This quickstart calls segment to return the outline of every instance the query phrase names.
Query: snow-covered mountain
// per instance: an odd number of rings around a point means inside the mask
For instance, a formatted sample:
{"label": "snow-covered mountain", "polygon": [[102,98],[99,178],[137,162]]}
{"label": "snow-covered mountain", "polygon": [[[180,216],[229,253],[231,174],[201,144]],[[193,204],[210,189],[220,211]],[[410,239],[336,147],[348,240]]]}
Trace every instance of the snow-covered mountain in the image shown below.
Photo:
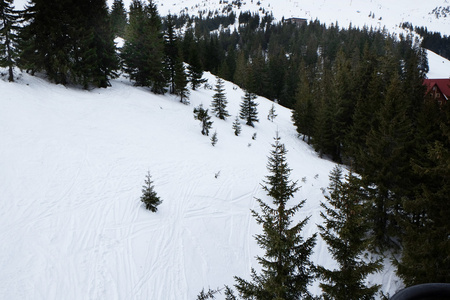
{"label": "snow-covered mountain", "polygon": [[[343,1],[329,0],[154,0],[161,15],[185,13],[191,15],[196,15],[202,11],[213,11],[217,10],[220,12],[228,6],[232,6],[234,11],[267,12],[272,12],[276,19],[296,17],[312,20],[318,19],[323,23],[329,24],[338,22],[339,26],[346,27],[350,24],[361,27],[365,26],[377,28],[385,27],[390,32],[403,32],[398,26],[405,21],[417,26],[425,26],[430,31],[440,32],[446,35],[450,35],[450,0],[431,0],[427,1],[417,0],[403,1],[381,0],[347,0]],[[23,7],[27,0],[14,0],[17,8]],[[127,8],[132,0],[123,0]],[[109,5],[112,6],[113,0],[108,0]]]}

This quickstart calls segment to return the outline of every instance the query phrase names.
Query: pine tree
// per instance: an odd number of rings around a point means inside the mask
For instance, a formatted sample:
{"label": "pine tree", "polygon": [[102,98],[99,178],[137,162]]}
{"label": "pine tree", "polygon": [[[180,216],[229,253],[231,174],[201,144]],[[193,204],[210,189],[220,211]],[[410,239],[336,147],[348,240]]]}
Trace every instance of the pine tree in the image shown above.
{"label": "pine tree", "polygon": [[112,30],[115,36],[122,37],[124,37],[125,31],[125,29],[127,25],[127,13],[124,5],[123,0],[114,0],[111,10],[110,17]]}
{"label": "pine tree", "polygon": [[175,81],[176,71],[175,69],[177,64],[181,63],[181,59],[179,56],[180,53],[178,47],[178,42],[177,38],[175,34],[175,25],[173,19],[173,17],[170,13],[167,17],[166,23],[167,29],[164,38],[164,42],[165,64],[166,72],[168,76],[169,87],[169,91],[171,94],[175,94]]}
{"label": "pine tree", "polygon": [[382,105],[376,115],[376,124],[368,134],[366,142],[367,150],[361,157],[361,162],[363,166],[362,178],[366,186],[370,186],[370,196],[373,202],[373,208],[369,217],[373,224],[372,232],[375,248],[382,250],[395,246],[395,239],[400,235],[396,218],[402,210],[401,206],[402,198],[408,194],[410,174],[412,173],[410,161],[409,149],[413,140],[411,122],[407,115],[407,107],[406,100],[401,92],[401,87],[398,75],[394,74]]}
{"label": "pine tree", "polygon": [[13,0],[0,0],[0,67],[4,67],[8,68],[8,81],[13,82],[14,80],[13,68],[16,64],[16,61],[18,57],[18,51],[17,47],[18,39],[18,32],[20,28],[21,19],[20,12],[14,9]]}
{"label": "pine tree", "polygon": [[208,114],[208,109],[204,109],[202,104],[201,103],[198,107],[194,108],[194,117],[195,119],[200,121],[201,123],[202,129],[201,133],[204,135],[208,136],[209,134],[209,129],[211,129],[213,122],[209,120],[212,118]]}
{"label": "pine tree", "polygon": [[33,73],[43,71],[47,74],[48,78],[58,84],[66,84],[71,81],[70,74],[73,73],[73,69],[75,60],[70,56],[73,52],[73,37],[76,36],[80,26],[74,24],[73,4],[71,0],[63,0],[56,2],[51,2],[43,0],[31,0],[25,10],[24,15],[24,23],[27,24],[20,32],[20,52],[19,67]]}
{"label": "pine tree", "polygon": [[198,51],[193,50],[195,51],[191,51],[190,61],[190,65],[188,67],[188,72],[191,84],[192,90],[196,90],[202,83],[206,82],[206,79],[202,79],[203,75],[203,69],[198,52]]}
{"label": "pine tree", "polygon": [[130,75],[130,79],[135,81],[136,86],[144,86],[151,87],[152,92],[161,94],[165,92],[166,80],[164,77],[163,54],[163,37],[161,33],[161,20],[156,9],[156,5],[151,1],[145,6],[140,0],[134,0],[130,6],[129,23],[126,33],[126,40],[122,52],[122,56],[124,63],[124,71]]}
{"label": "pine tree", "polygon": [[107,5],[105,0],[98,0],[94,1],[86,0],[81,1],[77,1],[77,5],[76,14],[81,26],[81,30],[75,40],[74,50],[76,63],[73,68],[74,72],[75,81],[83,85],[86,89],[91,85],[104,88],[109,86],[109,79],[117,76],[116,71],[119,63],[114,42],[114,34],[111,28]]}
{"label": "pine tree", "polygon": [[211,105],[212,107],[212,112],[220,119],[225,120],[226,118],[230,116],[230,115],[226,109],[227,104],[228,102],[226,98],[224,86],[224,82],[221,78],[217,77],[216,78],[216,83],[214,91],[216,92],[213,96],[213,100]]}
{"label": "pine tree", "polygon": [[186,72],[184,64],[181,60],[182,59],[178,59],[175,64],[174,69],[175,72],[173,80],[173,93],[178,96],[180,97],[180,102],[184,104],[189,104],[189,91],[187,85],[188,85],[188,81]]}
{"label": "pine tree", "polygon": [[254,100],[256,99],[256,95],[248,91],[245,91],[245,96],[241,99],[243,100],[240,106],[240,118],[244,120],[246,120],[246,125],[248,125],[254,127],[254,122],[259,122],[259,121],[257,117],[257,108],[256,108],[258,104]]}
{"label": "pine tree", "polygon": [[115,71],[118,67],[114,41],[114,36],[111,31],[106,1],[102,0],[93,1],[87,0],[62,0],[54,3],[42,0],[32,0],[24,13],[24,20],[26,25],[20,32],[20,47],[21,51],[18,63],[21,68],[34,72],[39,71],[44,71],[50,80],[60,84],[77,83],[86,88],[90,85],[94,85],[98,87],[108,87],[109,79],[115,76]]}
{"label": "pine tree", "polygon": [[273,103],[270,110],[269,109],[268,117],[267,117],[269,121],[273,122],[274,120],[277,116],[275,109],[275,105]]}
{"label": "pine tree", "polygon": [[239,119],[238,115],[237,117],[236,115],[235,121],[233,123],[232,127],[234,131],[234,133],[237,137],[241,132],[241,125]]}
{"label": "pine tree", "polygon": [[304,63],[300,67],[300,77],[299,86],[296,95],[296,100],[293,111],[292,118],[299,134],[303,135],[303,140],[304,142],[306,137],[309,144],[313,135],[315,112],[313,102],[313,95],[312,90],[310,86],[310,80],[307,73]]}
{"label": "pine tree", "polygon": [[404,231],[402,237],[403,250],[401,259],[397,263],[397,273],[403,280],[406,286],[432,282],[450,283],[450,241],[448,235],[450,231],[450,203],[449,199],[450,191],[450,129],[449,125],[450,115],[450,107],[448,103],[442,107],[441,113],[446,112],[446,116],[441,117],[441,129],[440,136],[426,146],[427,152],[423,156],[413,160],[412,163],[415,174],[420,174],[423,180],[419,185],[419,189],[415,198],[406,202],[404,206],[407,216],[402,224]]}
{"label": "pine tree", "polygon": [[331,270],[318,266],[318,273],[324,281],[320,285],[325,299],[348,300],[372,299],[380,286],[375,285],[369,287],[365,285],[365,279],[370,274],[381,270],[381,260],[366,262],[363,255],[368,249],[370,242],[367,235],[371,225],[365,219],[368,207],[367,196],[355,176],[351,173],[346,176],[343,182],[341,166],[337,166],[332,171],[330,175],[329,195],[326,197],[328,204],[322,202],[321,207],[325,210],[320,213],[324,221],[324,225],[319,227],[320,233],[323,239],[327,244],[330,252],[338,265],[337,269]]}
{"label": "pine tree", "polygon": [[145,204],[146,208],[147,209],[153,211],[151,212],[155,212],[159,209],[157,208],[162,202],[162,200],[158,197],[156,192],[154,190],[153,182],[151,178],[150,172],[148,172],[146,176],[145,184],[142,189],[143,196],[142,194],[141,199],[141,201]]}
{"label": "pine tree", "polygon": [[289,179],[290,171],[286,159],[286,150],[277,132],[267,167],[270,173],[264,182],[263,188],[272,200],[271,206],[258,198],[257,200],[262,210],[261,214],[253,210],[252,213],[258,224],[262,224],[263,232],[255,237],[259,246],[265,250],[265,255],[256,257],[262,269],[259,275],[253,268],[251,273],[252,281],[247,281],[239,277],[235,277],[237,289],[243,299],[302,299],[309,296],[307,287],[313,279],[312,264],[309,259],[316,241],[316,234],[304,240],[300,233],[310,218],[304,219],[292,225],[295,214],[304,205],[305,199],[287,209],[288,202],[299,188],[297,182],[293,182]]}

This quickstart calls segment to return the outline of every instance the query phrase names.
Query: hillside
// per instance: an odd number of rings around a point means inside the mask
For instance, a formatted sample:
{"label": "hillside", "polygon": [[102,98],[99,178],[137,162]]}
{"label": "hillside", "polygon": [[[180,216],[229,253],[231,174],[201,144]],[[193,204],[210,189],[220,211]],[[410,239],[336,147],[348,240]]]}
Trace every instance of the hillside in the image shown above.
{"label": "hillside", "polygon": [[[233,117],[225,121],[214,118],[213,130],[217,130],[219,141],[215,148],[207,137],[201,135],[198,121],[193,118],[192,109],[199,104],[209,105],[213,91],[202,89],[191,93],[191,105],[186,106],[169,96],[156,96],[141,88],[132,87],[128,80],[120,79],[112,81],[112,88],[87,91],[53,85],[42,79],[24,74],[18,83],[0,82],[0,133],[2,140],[0,151],[0,225],[1,299],[193,299],[202,288],[233,284],[233,275],[248,277],[251,267],[257,267],[254,257],[260,252],[252,236],[260,230],[251,216],[250,209],[258,209],[254,197],[266,197],[260,185],[267,172],[265,164],[277,129],[288,150],[288,162],[293,170],[292,175],[302,187],[293,200],[308,199],[298,218],[312,215],[304,234],[308,236],[317,231],[316,224],[320,223],[319,204],[323,199],[321,189],[328,186],[328,174],[335,164],[317,157],[312,149],[298,139],[290,118],[290,110],[275,106],[278,116],[272,124],[266,117],[273,102],[258,97],[259,122],[254,129],[244,125],[242,134],[236,138],[231,128],[232,120],[237,113],[243,92],[226,82],[229,110]],[[152,172],[156,192],[164,200],[156,214],[146,211],[140,201],[141,191],[147,170]],[[371,282],[383,283],[383,291],[391,293],[398,289],[399,284],[389,264],[382,274],[370,277]],[[312,258],[315,263],[331,267],[332,262],[324,244],[319,240]],[[214,78],[207,73],[209,84],[214,84]],[[320,292],[317,285],[311,288],[314,293]],[[250,138],[256,132],[256,141]]]}
{"label": "hillside", "polygon": [[[312,20],[318,19],[322,23],[330,24],[338,22],[340,26],[348,28],[349,24],[361,27],[365,26],[377,28],[385,27],[390,32],[402,32],[399,27],[399,23],[408,22],[416,26],[425,26],[430,31],[440,32],[446,35],[450,35],[450,16],[448,12],[450,6],[447,0],[440,0],[422,1],[418,0],[408,1],[373,0],[348,0],[344,1],[324,0],[319,1],[303,0],[248,0],[244,1],[228,0],[154,0],[161,15],[185,13],[195,15],[202,11],[221,11],[230,4],[239,15],[239,11],[250,11],[255,12],[259,11],[272,12],[277,21],[283,18],[297,17]],[[28,2],[25,0],[14,0],[16,8],[21,8]],[[132,0],[124,0],[124,4],[128,7]],[[114,0],[108,0],[110,7]],[[231,4],[241,2],[239,6]]]}

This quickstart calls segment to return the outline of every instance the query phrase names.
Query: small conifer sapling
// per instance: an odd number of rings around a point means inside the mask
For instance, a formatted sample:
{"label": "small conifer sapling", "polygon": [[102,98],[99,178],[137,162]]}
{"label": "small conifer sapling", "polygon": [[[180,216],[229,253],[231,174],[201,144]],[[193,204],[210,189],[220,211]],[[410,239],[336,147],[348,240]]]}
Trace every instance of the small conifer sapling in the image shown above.
{"label": "small conifer sapling", "polygon": [[237,115],[236,118],[234,122],[233,123],[232,127],[234,131],[234,134],[238,137],[241,132],[241,125],[239,119],[239,118]]}
{"label": "small conifer sapling", "polygon": [[150,172],[147,172],[145,183],[142,189],[142,193],[141,200],[145,205],[147,209],[153,211],[151,212],[156,212],[157,210],[157,206],[159,206],[162,202],[162,201],[154,190],[153,182],[151,178]]}
{"label": "small conifer sapling", "polygon": [[212,146],[215,146],[216,145],[218,141],[217,132],[215,131],[212,136],[211,138],[211,142]]}

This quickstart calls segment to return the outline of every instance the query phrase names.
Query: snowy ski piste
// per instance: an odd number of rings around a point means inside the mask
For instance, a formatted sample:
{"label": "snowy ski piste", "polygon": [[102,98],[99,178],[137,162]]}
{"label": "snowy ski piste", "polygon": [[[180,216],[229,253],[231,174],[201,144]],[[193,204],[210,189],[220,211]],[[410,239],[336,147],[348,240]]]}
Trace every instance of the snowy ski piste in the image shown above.
{"label": "snowy ski piste", "polygon": [[[190,93],[190,105],[181,104],[173,95],[154,95],[145,88],[135,87],[125,78],[111,80],[112,88],[87,91],[50,83],[43,79],[23,74],[16,84],[0,80],[0,256],[0,299],[194,299],[202,289],[216,288],[234,284],[233,275],[249,279],[251,267],[259,269],[255,256],[263,254],[253,237],[262,230],[252,216],[250,209],[259,210],[255,197],[270,201],[260,185],[268,173],[266,164],[277,130],[288,151],[287,160],[292,171],[290,179],[298,181],[301,188],[290,202],[292,206],[303,199],[308,199],[296,218],[311,217],[303,232],[306,238],[318,231],[320,204],[324,199],[321,189],[328,187],[328,176],[335,164],[317,156],[313,149],[299,138],[291,120],[291,111],[275,104],[276,117],[273,123],[266,118],[273,102],[257,97],[259,122],[252,128],[242,122],[242,133],[236,137],[231,127],[245,92],[230,82],[225,82],[230,117],[225,121],[213,117],[212,132],[217,131],[219,143],[213,148],[210,138],[201,134],[200,124],[193,116],[193,108],[200,104],[209,109],[214,91],[203,87]],[[147,171],[151,172],[155,190],[163,201],[156,214],[146,210],[140,198]],[[369,277],[370,282],[383,284],[382,290],[392,295],[401,284],[394,274],[394,269],[387,260],[383,272]],[[329,267],[335,266],[320,237],[311,257],[314,263]],[[214,86],[215,77],[205,72],[209,85]],[[316,294],[321,292],[317,282],[309,289]]]}

